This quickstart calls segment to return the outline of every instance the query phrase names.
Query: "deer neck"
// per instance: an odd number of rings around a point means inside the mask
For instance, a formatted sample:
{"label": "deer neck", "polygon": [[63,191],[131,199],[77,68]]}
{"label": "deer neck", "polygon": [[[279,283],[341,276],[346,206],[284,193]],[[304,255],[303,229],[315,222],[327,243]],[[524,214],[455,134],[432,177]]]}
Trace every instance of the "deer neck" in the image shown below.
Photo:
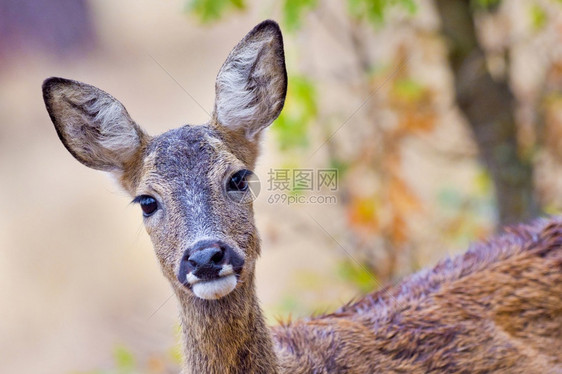
{"label": "deer neck", "polygon": [[222,374],[233,373],[278,373],[277,362],[269,329],[265,323],[255,292],[253,275],[250,280],[243,282],[230,294],[218,300],[202,300],[190,295],[186,295],[185,291],[176,290],[181,308],[181,316],[185,358],[185,373],[218,373]]}

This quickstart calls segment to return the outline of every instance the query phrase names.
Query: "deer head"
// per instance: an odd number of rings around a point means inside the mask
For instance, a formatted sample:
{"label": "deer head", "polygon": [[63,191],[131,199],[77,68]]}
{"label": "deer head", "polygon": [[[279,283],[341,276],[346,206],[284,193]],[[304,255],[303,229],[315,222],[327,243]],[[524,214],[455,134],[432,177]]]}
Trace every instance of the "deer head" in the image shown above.
{"label": "deer head", "polygon": [[122,104],[104,91],[86,84],[61,78],[48,78],[43,85],[44,100],[59,137],[70,153],[79,161],[89,167],[107,172],[114,176],[142,209],[145,227],[151,239],[163,271],[178,293],[190,298],[217,299],[226,297],[254,276],[255,259],[259,256],[259,239],[254,225],[251,194],[248,188],[258,151],[258,143],[261,131],[275,120],[283,107],[287,85],[282,38],[278,25],[272,21],[265,21],[254,28],[232,51],[219,71],[216,81],[216,100],[212,118],[204,125],[187,125],[154,137],[149,136],[131,118]]}

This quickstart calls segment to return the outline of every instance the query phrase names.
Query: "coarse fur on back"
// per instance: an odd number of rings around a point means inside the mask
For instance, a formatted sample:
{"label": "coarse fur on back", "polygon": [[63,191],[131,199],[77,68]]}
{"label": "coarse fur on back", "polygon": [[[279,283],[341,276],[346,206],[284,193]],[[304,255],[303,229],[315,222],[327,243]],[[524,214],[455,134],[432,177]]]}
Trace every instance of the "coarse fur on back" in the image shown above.
{"label": "coarse fur on back", "polygon": [[[486,242],[473,245],[466,253],[440,261],[436,266],[417,272],[395,285],[375,292],[354,303],[345,306],[335,313],[290,323],[274,328],[276,346],[286,373],[386,373],[391,372],[414,373],[490,373],[562,373],[562,219],[537,220],[534,224],[507,228],[505,234]],[[303,352],[314,352],[314,360]]]}
{"label": "coarse fur on back", "polygon": [[144,223],[152,242],[163,273],[168,279],[179,302],[184,343],[185,373],[429,373],[562,373],[562,221],[558,219],[542,220],[531,225],[511,228],[504,235],[473,247],[463,255],[444,260],[431,269],[423,270],[398,283],[345,306],[335,313],[282,324],[271,329],[266,326],[255,292],[255,265],[260,253],[260,241],[254,222],[250,182],[258,153],[260,133],[280,114],[286,95],[287,81],[281,32],[274,21],[265,21],[258,25],[236,45],[220,69],[215,83],[216,101],[211,121],[203,125],[186,125],[157,136],[148,136],[131,118],[121,103],[105,92],[87,84],[60,78],[50,78],[42,84],[45,104],[60,139],[72,155],[86,166],[113,174],[142,210]]}

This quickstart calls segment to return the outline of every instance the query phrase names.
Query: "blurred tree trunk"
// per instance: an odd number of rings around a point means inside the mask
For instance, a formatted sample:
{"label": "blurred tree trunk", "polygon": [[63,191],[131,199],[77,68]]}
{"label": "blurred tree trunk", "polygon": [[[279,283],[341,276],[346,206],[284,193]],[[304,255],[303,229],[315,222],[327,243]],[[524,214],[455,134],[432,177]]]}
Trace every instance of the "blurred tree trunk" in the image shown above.
{"label": "blurred tree trunk", "polygon": [[487,68],[484,51],[478,41],[474,26],[473,11],[468,0],[435,0],[441,21],[442,30],[449,49],[449,59],[454,76],[457,105],[468,121],[474,133],[481,157],[486,165],[494,184],[500,224],[513,223],[531,218],[539,213],[539,207],[534,195],[531,160],[522,156],[518,151],[517,130],[514,115],[515,99],[506,80],[494,80]]}

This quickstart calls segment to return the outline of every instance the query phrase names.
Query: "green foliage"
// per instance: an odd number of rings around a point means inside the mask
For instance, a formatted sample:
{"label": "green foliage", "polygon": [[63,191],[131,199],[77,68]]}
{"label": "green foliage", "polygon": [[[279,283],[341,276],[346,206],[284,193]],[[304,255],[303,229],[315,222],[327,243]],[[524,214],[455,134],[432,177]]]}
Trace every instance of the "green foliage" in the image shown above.
{"label": "green foliage", "polygon": [[492,10],[496,9],[499,4],[500,4],[501,0],[472,0],[471,4],[473,8],[478,9],[488,10]]}
{"label": "green foliage", "polygon": [[494,186],[490,175],[485,168],[481,168],[474,176],[470,192],[462,191],[445,185],[437,194],[437,202],[441,208],[441,213],[445,215],[446,219],[444,220],[443,229],[444,239],[451,241],[451,244],[460,248],[464,248],[476,238],[482,238],[488,236],[495,220],[497,219],[496,209],[494,204],[493,191]]}
{"label": "green foliage", "polygon": [[486,169],[481,168],[475,177],[474,185],[475,184],[477,196],[481,197],[491,195],[491,192],[494,187],[493,182],[489,173]]}
{"label": "green foliage", "polygon": [[395,81],[393,86],[393,90],[396,95],[402,99],[408,102],[413,103],[420,101],[423,97],[426,91],[423,85],[410,78],[402,78]]}
{"label": "green foliage", "polygon": [[182,350],[180,345],[178,344],[177,344],[171,348],[168,352],[168,356],[171,362],[179,366],[182,364],[183,360]]}
{"label": "green foliage", "polygon": [[382,23],[386,12],[390,7],[399,5],[411,14],[415,12],[417,8],[417,6],[414,0],[348,0],[348,8],[351,15],[359,19],[366,18],[371,23],[375,25]]}
{"label": "green foliage", "polygon": [[226,12],[234,9],[237,10],[241,10],[245,9],[245,4],[244,0],[189,0],[186,5],[187,11],[195,15],[204,23],[208,23],[219,20]]}
{"label": "green foliage", "polygon": [[317,0],[285,0],[283,4],[283,15],[284,23],[286,27],[287,31],[294,31],[300,28],[302,22],[301,21],[305,12],[314,9],[317,5]]}
{"label": "green foliage", "polygon": [[443,208],[451,212],[456,213],[460,212],[469,214],[470,213],[485,216],[489,215],[489,207],[493,204],[492,200],[493,192],[493,182],[490,175],[487,170],[482,168],[474,177],[472,184],[472,192],[468,195],[458,190],[445,186],[437,193],[437,203]]}
{"label": "green foliage", "polygon": [[[322,314],[335,309],[340,303],[330,299],[326,300],[326,295],[322,295],[322,291],[327,290],[334,280],[331,278],[327,279],[322,275],[315,271],[301,269],[297,271],[291,280],[286,292],[278,303],[266,310],[266,317],[270,323],[277,323],[279,319],[284,320],[292,318],[300,318],[316,314]],[[294,291],[296,289],[300,290],[296,295]]]}
{"label": "green foliage", "polygon": [[306,315],[308,311],[299,298],[292,294],[286,294],[278,304],[275,308],[276,315]]}
{"label": "green foliage", "polygon": [[119,346],[115,348],[113,353],[114,363],[114,369],[106,370],[96,370],[80,374],[136,374],[141,372],[137,370],[135,358],[132,352],[123,346]]}
{"label": "green foliage", "polygon": [[113,363],[112,368],[106,369],[101,369],[84,372],[79,372],[74,374],[160,374],[166,372],[176,372],[180,367],[182,362],[181,349],[179,343],[171,348],[166,352],[162,352],[151,356],[147,358],[141,358],[138,360],[130,350],[123,346],[117,346],[113,352]]}
{"label": "green foliage", "polygon": [[530,8],[530,10],[531,24],[534,31],[539,31],[544,28],[548,19],[547,13],[546,12],[544,8],[539,5],[535,3]]}
{"label": "green foliage", "polygon": [[275,124],[272,128],[278,141],[279,148],[283,151],[293,149],[308,147],[308,132],[309,124],[316,118],[318,110],[315,86],[308,78],[294,74],[289,76],[287,96],[284,108],[281,114],[275,122]]}
{"label": "green foliage", "polygon": [[[380,24],[384,19],[385,13],[389,7],[399,5],[410,13],[414,13],[417,8],[415,0],[348,0],[348,6],[350,14],[357,18],[361,19],[365,18],[370,22],[374,24]],[[246,8],[245,0],[188,0],[186,4],[187,11],[195,15],[204,23],[208,23],[219,20],[227,13],[232,10],[242,10]],[[283,0],[282,6],[283,20],[287,31],[295,31],[300,28],[304,14],[316,8],[319,2],[318,0]],[[496,3],[500,0],[475,0],[479,3]]]}
{"label": "green foliage", "polygon": [[350,164],[351,163],[342,159],[336,155],[332,155],[329,160],[329,167],[338,170],[338,177],[340,182],[337,183],[341,183],[342,178],[347,174],[345,173],[349,170]]}
{"label": "green foliage", "polygon": [[116,367],[119,373],[133,373],[135,366],[135,360],[134,356],[131,351],[126,348],[122,346],[118,346],[114,352],[114,358]]}
{"label": "green foliage", "polygon": [[360,266],[356,263],[348,260],[341,262],[339,266],[338,273],[343,280],[348,282],[352,284],[359,289],[360,293],[367,293],[377,289],[379,285],[379,283],[375,276],[364,266]]}
{"label": "green foliage", "polygon": [[462,206],[464,199],[460,192],[455,189],[449,188],[450,187],[445,187],[438,192],[437,196],[437,200],[442,207],[448,208],[456,212]]}

